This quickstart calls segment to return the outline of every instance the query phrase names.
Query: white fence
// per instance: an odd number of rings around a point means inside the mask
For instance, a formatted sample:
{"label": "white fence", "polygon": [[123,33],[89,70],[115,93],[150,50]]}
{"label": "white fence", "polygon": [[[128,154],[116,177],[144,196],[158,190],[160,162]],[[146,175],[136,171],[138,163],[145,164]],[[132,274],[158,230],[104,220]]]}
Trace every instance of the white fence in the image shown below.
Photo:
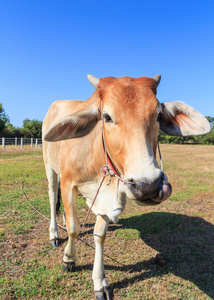
{"label": "white fence", "polygon": [[0,138],[0,145],[2,145],[2,148],[6,148],[4,147],[10,145],[10,146],[14,145],[15,147],[20,146],[22,149],[24,146],[25,145],[31,145],[31,148],[36,147],[34,148],[42,147],[42,139],[40,138],[16,138],[18,137],[12,138],[7,138],[4,137]]}

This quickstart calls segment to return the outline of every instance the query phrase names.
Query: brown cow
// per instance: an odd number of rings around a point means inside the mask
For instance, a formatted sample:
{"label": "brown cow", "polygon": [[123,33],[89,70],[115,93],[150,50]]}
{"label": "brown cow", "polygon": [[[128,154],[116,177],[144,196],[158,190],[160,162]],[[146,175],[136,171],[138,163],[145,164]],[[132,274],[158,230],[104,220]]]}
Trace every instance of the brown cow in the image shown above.
{"label": "brown cow", "polygon": [[192,135],[205,134],[210,131],[210,124],[203,116],[188,106],[177,102],[160,104],[156,96],[156,89],[160,81],[160,74],[151,79],[147,77],[135,78],[126,77],[118,78],[109,77],[100,79],[88,74],[89,80],[96,90],[88,101],[57,101],[52,104],[44,120],[43,127],[43,139],[44,159],[49,186],[49,193],[51,209],[50,238],[58,247],[58,234],[56,220],[57,176],[61,179],[61,190],[66,216],[66,223],[68,235],[68,242],[64,252],[63,262],[66,270],[72,270],[76,261],[75,252],[75,240],[80,231],[80,222],[77,215],[76,206],[76,195],[82,195],[90,207],[102,178],[100,171],[106,163],[106,158],[104,146],[106,144],[106,153],[112,163],[113,167],[122,179],[122,182],[116,177],[111,178],[110,186],[104,182],[92,209],[97,216],[94,232],[94,238],[96,247],[93,274],[94,288],[97,299],[111,298],[107,282],[105,278],[103,260],[103,247],[109,220],[116,223],[125,206],[126,198],[134,200],[141,205],[150,205],[160,203],[171,195],[171,188],[166,176],[158,167],[156,160],[157,138],[159,129],[170,135],[180,135],[187,136]]}

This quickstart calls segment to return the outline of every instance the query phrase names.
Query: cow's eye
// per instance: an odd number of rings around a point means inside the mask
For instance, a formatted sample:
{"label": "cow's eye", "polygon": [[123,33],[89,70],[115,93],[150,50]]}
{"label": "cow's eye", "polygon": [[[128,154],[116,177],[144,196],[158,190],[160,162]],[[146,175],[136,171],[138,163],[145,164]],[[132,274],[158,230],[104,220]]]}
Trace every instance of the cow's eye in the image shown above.
{"label": "cow's eye", "polygon": [[106,123],[113,122],[111,118],[107,113],[103,113],[103,117],[104,117]]}
{"label": "cow's eye", "polygon": [[159,113],[157,118],[157,122],[159,122],[161,119],[161,113]]}

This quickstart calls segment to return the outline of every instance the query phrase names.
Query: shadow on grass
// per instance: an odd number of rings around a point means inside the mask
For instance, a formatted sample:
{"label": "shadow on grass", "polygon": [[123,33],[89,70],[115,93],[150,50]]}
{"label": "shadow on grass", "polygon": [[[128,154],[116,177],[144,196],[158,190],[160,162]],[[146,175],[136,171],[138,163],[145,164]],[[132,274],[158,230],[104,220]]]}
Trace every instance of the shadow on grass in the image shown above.
{"label": "shadow on grass", "polygon": [[[122,280],[114,284],[112,288],[123,288],[137,281],[141,281],[147,278],[157,277],[170,272],[184,279],[192,282],[201,290],[211,297],[214,297],[213,279],[214,275],[214,226],[201,218],[197,217],[190,217],[185,215],[160,212],[154,212],[119,220],[123,230],[130,229],[137,229],[140,234],[140,238],[149,246],[161,253],[166,259],[166,264],[160,266],[154,264],[154,258],[147,261],[143,261],[126,267],[118,267],[106,266],[106,269],[114,269],[126,271],[131,269],[133,272],[146,271],[131,278]],[[115,226],[110,226],[112,231]],[[115,229],[120,230],[117,226]]]}

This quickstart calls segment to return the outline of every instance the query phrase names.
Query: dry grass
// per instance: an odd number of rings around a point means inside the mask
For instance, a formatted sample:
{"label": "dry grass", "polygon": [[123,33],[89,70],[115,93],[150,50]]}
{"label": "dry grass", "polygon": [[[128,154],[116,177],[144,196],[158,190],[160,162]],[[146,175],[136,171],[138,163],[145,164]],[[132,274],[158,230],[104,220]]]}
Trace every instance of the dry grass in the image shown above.
{"label": "dry grass", "polygon": [[[106,275],[114,295],[114,299],[214,299],[214,272],[213,268],[214,262],[214,206],[213,202],[214,196],[214,146],[161,145],[164,167],[173,188],[173,194],[169,200],[159,206],[142,208],[131,202],[127,203],[126,209],[117,225],[110,224],[105,245],[105,253],[121,262],[123,266],[105,258]],[[0,150],[0,193],[1,225],[0,230],[1,264],[0,279],[2,299],[94,299],[93,290],[93,284],[91,279],[94,251],[78,240],[76,244],[78,256],[77,271],[71,274],[63,273],[61,265],[65,242],[57,250],[50,247],[48,241],[49,236],[48,231],[49,224],[34,212],[23,199],[20,186],[23,180],[26,194],[31,201],[40,211],[49,216],[49,208],[47,188],[47,181],[45,175],[41,150],[29,149],[20,150],[14,149]],[[84,240],[93,244],[92,232],[95,216],[91,215],[83,235]],[[79,197],[78,204],[80,221],[84,220],[87,210],[83,200]],[[160,260],[154,259],[158,253],[163,254]],[[66,238],[65,232],[60,231],[60,237]],[[60,223],[62,219],[62,213],[59,218]]]}
{"label": "dry grass", "polygon": [[31,148],[31,146],[29,145],[24,145],[24,147],[25,148],[21,149],[21,146],[16,146],[18,147],[12,146],[7,146],[3,149],[0,145],[0,155],[5,156],[3,155],[12,154],[17,154],[21,153],[23,154],[25,152],[31,152],[40,151],[40,153],[42,149],[41,145],[38,145],[38,148]]}

